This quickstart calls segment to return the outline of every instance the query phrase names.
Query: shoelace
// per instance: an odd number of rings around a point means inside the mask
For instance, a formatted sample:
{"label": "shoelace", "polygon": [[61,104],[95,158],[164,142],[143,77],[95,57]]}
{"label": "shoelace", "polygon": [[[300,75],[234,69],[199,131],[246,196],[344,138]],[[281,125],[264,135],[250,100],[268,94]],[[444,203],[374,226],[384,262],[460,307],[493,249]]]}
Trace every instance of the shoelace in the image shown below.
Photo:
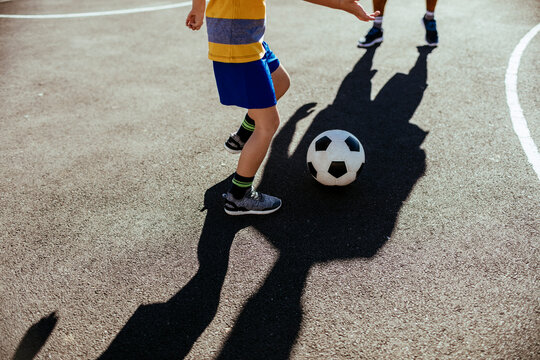
{"label": "shoelace", "polygon": [[263,200],[262,199],[262,198],[260,194],[256,191],[252,189],[250,194],[249,197],[257,201]]}

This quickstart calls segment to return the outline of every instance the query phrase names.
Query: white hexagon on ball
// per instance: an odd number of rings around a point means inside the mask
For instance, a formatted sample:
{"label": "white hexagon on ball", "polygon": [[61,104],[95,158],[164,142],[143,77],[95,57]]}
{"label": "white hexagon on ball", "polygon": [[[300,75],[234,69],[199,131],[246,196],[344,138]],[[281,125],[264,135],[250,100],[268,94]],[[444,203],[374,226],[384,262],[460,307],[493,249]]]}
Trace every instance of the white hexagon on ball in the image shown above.
{"label": "white hexagon on ball", "polygon": [[355,181],[365,161],[365,153],[362,145],[356,137],[347,131],[335,129],[326,131],[318,135],[311,143],[308,149],[307,156],[307,165],[311,174],[319,183],[329,186],[345,186]]}

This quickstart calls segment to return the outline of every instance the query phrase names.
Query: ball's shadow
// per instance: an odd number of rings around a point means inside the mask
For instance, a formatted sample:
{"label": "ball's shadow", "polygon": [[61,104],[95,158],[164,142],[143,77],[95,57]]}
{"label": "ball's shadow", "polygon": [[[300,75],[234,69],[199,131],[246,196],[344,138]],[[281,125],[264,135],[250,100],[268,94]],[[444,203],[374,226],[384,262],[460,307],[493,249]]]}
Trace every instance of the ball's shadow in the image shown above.
{"label": "ball's shadow", "polygon": [[[420,103],[427,85],[427,56],[432,48],[420,46],[418,60],[408,74],[396,74],[371,101],[372,63],[375,49],[368,50],[344,80],[333,103],[317,114],[292,155],[288,156],[288,149],[298,122],[307,117],[316,104],[305,104],[284,124],[274,140],[258,189],[283,198],[284,206],[279,212],[266,216],[231,217],[224,214],[219,198],[231,183],[228,178],[208,190],[205,195],[205,208],[207,213],[198,248],[199,266],[197,274],[168,302],[140,306],[101,357],[115,359],[134,358],[157,359],[178,359],[186,356],[197,339],[215,317],[228,265],[230,247],[236,233],[247,226],[254,226],[279,252],[278,259],[262,287],[247,303],[217,358],[222,359],[287,359],[297,337],[302,320],[301,296],[309,270],[316,263],[345,259],[372,257],[392,234],[399,210],[425,169],[425,153],[420,147],[427,133],[409,121]],[[334,188],[324,187],[311,178],[306,165],[306,154],[309,144],[319,133],[331,129],[341,129],[351,132],[361,141],[366,153],[366,163],[358,180],[349,186]]]}

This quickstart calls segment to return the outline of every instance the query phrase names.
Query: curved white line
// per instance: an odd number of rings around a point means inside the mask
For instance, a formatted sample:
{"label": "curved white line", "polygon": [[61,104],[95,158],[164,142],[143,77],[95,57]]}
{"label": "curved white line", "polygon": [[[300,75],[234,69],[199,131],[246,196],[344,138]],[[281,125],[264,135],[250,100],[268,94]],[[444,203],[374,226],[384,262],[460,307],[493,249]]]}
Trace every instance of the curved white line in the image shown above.
{"label": "curved white line", "polygon": [[115,10],[109,11],[93,12],[81,13],[59,14],[30,15],[4,14],[0,14],[0,18],[21,19],[51,19],[74,18],[88,17],[105,16],[116,15],[129,14],[154,11],[171,9],[176,8],[188,6],[193,3],[189,1],[187,2],[157,6]]}
{"label": "curved white line", "polygon": [[517,83],[518,71],[522,55],[529,43],[540,30],[540,22],[524,36],[514,50],[509,61],[505,79],[506,87],[507,102],[509,107],[514,130],[518,137],[530,163],[531,163],[539,179],[540,179],[540,154],[532,138],[518,98]]}

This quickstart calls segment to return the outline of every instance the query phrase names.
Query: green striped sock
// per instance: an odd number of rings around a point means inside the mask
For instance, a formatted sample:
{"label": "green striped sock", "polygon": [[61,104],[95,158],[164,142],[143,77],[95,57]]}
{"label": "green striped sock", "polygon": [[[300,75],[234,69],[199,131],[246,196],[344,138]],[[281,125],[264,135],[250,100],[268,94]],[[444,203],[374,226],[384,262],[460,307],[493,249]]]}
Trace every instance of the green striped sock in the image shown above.
{"label": "green striped sock", "polygon": [[245,143],[249,138],[253,132],[255,128],[255,124],[254,119],[250,118],[248,114],[247,113],[240,127],[237,132],[238,137],[239,136],[241,141]]}
{"label": "green striped sock", "polygon": [[229,191],[233,196],[234,198],[239,199],[243,198],[248,190],[250,189],[253,183],[254,177],[244,177],[239,175],[235,172],[234,177],[233,175],[232,183],[231,187]]}

